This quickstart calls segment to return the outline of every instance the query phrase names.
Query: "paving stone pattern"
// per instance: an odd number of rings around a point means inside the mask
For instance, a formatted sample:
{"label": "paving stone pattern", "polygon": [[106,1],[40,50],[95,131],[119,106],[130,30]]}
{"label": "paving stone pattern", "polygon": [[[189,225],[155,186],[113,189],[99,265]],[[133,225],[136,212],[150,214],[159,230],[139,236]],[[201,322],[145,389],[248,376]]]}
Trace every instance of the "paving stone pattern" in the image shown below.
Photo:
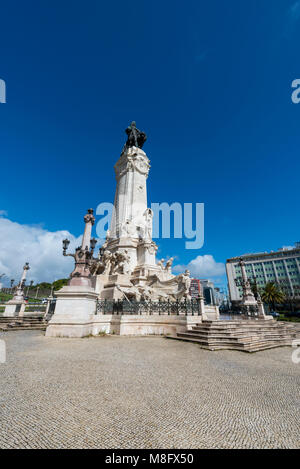
{"label": "paving stone pattern", "polygon": [[135,338],[111,336],[81,339],[61,339],[45,338],[42,331],[12,331],[3,333],[0,338],[5,340],[7,349],[7,362],[0,365],[0,448],[228,448],[300,448],[300,420],[300,366],[293,363],[291,359],[292,348],[287,347],[264,351],[250,355],[235,351],[207,351],[192,343],[173,341],[160,337]]}

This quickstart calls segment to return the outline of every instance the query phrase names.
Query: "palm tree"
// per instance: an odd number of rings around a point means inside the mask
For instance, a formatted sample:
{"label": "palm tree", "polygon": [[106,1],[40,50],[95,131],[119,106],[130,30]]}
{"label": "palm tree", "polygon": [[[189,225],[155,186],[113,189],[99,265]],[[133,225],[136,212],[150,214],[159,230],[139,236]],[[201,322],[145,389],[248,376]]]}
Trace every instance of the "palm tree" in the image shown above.
{"label": "palm tree", "polygon": [[285,299],[285,295],[283,292],[275,282],[268,282],[263,289],[261,297],[263,301],[264,302],[272,307],[272,310],[275,311],[276,304],[281,303],[283,303]]}

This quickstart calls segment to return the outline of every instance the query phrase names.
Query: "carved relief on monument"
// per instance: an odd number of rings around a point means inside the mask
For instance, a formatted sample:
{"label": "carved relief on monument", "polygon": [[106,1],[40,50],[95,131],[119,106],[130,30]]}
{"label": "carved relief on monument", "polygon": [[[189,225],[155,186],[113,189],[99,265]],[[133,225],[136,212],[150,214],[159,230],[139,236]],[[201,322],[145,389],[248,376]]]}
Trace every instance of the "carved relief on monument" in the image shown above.
{"label": "carved relief on monument", "polygon": [[165,281],[160,280],[158,276],[154,275],[148,279],[146,284],[140,285],[136,284],[131,287],[119,287],[117,288],[127,296],[138,301],[156,301],[169,299],[173,301],[177,300],[182,301],[187,300],[191,300],[190,291],[190,286],[191,282],[190,273],[187,269],[184,273]]}
{"label": "carved relief on monument", "polygon": [[133,163],[131,159],[123,158],[120,163],[115,165],[115,169],[116,179],[119,180],[123,175],[129,171],[133,171],[134,167]]}
{"label": "carved relief on monument", "polygon": [[93,267],[93,275],[97,275],[101,274],[105,275],[122,274],[128,275],[131,273],[130,260],[130,256],[127,249],[122,251],[120,250],[113,253],[106,248],[103,253],[99,256],[98,260],[94,262]]}
{"label": "carved relief on monument", "polygon": [[123,238],[137,237],[137,226],[131,221],[127,220],[127,221],[121,224],[120,232],[120,236]]}
{"label": "carved relief on monument", "polygon": [[133,168],[143,175],[144,175],[147,177],[148,177],[150,166],[149,162],[147,157],[136,153],[135,158],[133,158],[130,160],[132,164]]}

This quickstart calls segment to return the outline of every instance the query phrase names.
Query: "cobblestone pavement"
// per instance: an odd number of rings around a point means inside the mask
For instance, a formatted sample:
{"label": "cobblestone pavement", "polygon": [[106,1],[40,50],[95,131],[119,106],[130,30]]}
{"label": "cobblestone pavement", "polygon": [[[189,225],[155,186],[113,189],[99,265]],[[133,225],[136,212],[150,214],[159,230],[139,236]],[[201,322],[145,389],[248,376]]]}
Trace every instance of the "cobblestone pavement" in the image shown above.
{"label": "cobblestone pavement", "polygon": [[40,331],[7,332],[0,338],[5,339],[7,347],[7,362],[0,365],[0,448],[300,448],[299,376],[300,366],[292,363],[291,358],[292,349],[288,347],[252,354],[229,351],[210,352],[201,349],[195,344],[173,341],[158,337],[139,338],[117,337],[102,337],[82,339],[46,339]]}

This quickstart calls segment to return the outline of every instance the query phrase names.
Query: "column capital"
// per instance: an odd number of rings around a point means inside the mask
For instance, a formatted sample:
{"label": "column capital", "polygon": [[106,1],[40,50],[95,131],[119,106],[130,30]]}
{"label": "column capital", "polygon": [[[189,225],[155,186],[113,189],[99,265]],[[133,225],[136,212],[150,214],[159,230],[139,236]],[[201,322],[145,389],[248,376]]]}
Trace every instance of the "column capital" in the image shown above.
{"label": "column capital", "polygon": [[94,225],[95,219],[95,218],[93,214],[94,210],[92,208],[87,210],[87,214],[84,217],[84,221],[85,223],[89,223],[89,222],[93,225]]}

